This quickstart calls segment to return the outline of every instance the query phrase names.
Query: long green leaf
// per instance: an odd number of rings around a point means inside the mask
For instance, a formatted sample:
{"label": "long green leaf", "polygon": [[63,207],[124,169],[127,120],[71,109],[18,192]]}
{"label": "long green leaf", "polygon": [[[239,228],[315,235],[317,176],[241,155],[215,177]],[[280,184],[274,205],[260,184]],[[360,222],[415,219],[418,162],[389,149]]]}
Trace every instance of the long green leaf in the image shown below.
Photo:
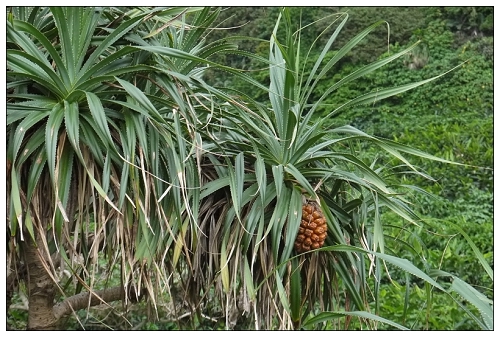
{"label": "long green leaf", "polygon": [[72,148],[66,144],[63,149],[59,149],[61,154],[58,158],[56,169],[56,175],[58,179],[56,187],[57,195],[55,195],[56,199],[57,209],[54,220],[54,228],[57,235],[57,239],[60,239],[63,227],[70,220],[65,208],[66,208],[69,197],[70,189],[72,183],[73,163],[74,152]]}
{"label": "long green leaf", "polygon": [[251,301],[255,301],[256,295],[255,287],[254,286],[254,282],[249,264],[247,258],[244,258],[244,282],[246,286],[247,293]]}
{"label": "long green leaf", "polygon": [[236,194],[237,199],[238,201],[237,205],[241,205],[242,196],[243,196],[244,174],[245,167],[244,156],[242,152],[241,152],[236,156],[235,161],[235,165],[234,169],[236,186],[234,186],[235,190],[233,190]]}
{"label": "long green leaf", "polygon": [[472,249],[476,257],[479,261],[488,275],[491,280],[493,281],[493,271],[491,267],[486,260],[481,252],[467,233],[458,225],[454,225],[454,226],[462,235],[467,241],[469,245]]}
{"label": "long green leaf", "polygon": [[263,158],[261,156],[258,147],[254,141],[252,141],[253,151],[254,149],[255,161],[254,165],[255,169],[255,174],[257,182],[259,187],[259,191],[261,199],[261,201],[264,201],[266,196],[267,174]]}
{"label": "long green leaf", "polygon": [[284,238],[284,246],[280,262],[287,260],[290,256],[292,252],[299,228],[302,216],[302,194],[297,186],[292,189],[289,203],[287,219],[286,228],[286,234]]}
{"label": "long green leaf", "polygon": [[228,233],[227,231],[225,237],[224,235],[224,240],[222,241],[220,259],[221,272],[220,270],[222,283],[225,292],[229,294],[230,288],[230,280],[228,263],[229,263],[228,259],[227,250],[227,237]]}
{"label": "long green leaf", "polygon": [[316,198],[316,194],[314,190],[307,179],[304,176],[297,168],[290,163],[284,167],[285,171],[292,175],[303,188],[304,188],[311,198],[315,199]]}
{"label": "long green leaf", "polygon": [[172,48],[167,47],[149,46],[142,46],[137,48],[159,54],[171,57],[176,58],[199,62],[201,64],[208,64],[213,67],[227,72],[232,74],[253,85],[263,90],[267,90],[267,88],[257,81],[249,76],[243,73],[236,69],[219,64],[214,62],[194,55],[184,51]]}
{"label": "long green leaf", "polygon": [[[45,35],[32,25],[27,22],[16,20],[15,19],[14,24],[16,31],[23,31],[28,33],[36,38],[40,42],[50,55],[51,59],[53,60],[56,65],[57,73],[60,77],[65,87],[70,87],[70,82],[66,68],[59,54],[54,47],[50,42]],[[31,41],[30,39],[25,38],[24,40],[25,44],[21,45],[22,49],[26,51],[31,55],[36,57],[40,60],[45,60],[43,61],[48,63],[46,58],[40,51]]]}
{"label": "long green leaf", "polygon": [[[131,66],[130,64],[132,60],[126,57],[128,55],[138,51],[138,49],[132,46],[126,46],[104,58],[84,72],[81,70],[77,81],[73,87],[83,90],[87,90],[96,84],[106,81],[113,81],[115,76],[123,75],[125,73],[130,73],[137,71],[152,69],[150,66],[142,65],[137,65]],[[88,62],[84,65],[87,66]]]}
{"label": "long green leaf", "polygon": [[315,102],[313,106],[308,112],[308,114],[312,114],[315,110],[323,101],[327,97],[335,90],[343,85],[344,85],[361,77],[371,73],[381,67],[404,55],[408,53],[416,47],[420,43],[418,42],[402,51],[391,56],[378,61],[376,61],[363,67],[344,77],[326,90],[319,99]]}
{"label": "long green leaf", "polygon": [[75,150],[79,151],[80,146],[79,137],[79,125],[80,127],[79,118],[79,108],[77,102],[72,102],[64,101],[64,117],[66,129],[65,127],[69,140],[75,149]]}
{"label": "long green leaf", "polygon": [[[96,70],[88,72],[88,71],[96,62],[98,58],[102,56],[106,50],[112,46],[117,40],[127,33],[133,28],[138,25],[145,15],[145,14],[131,19],[125,20],[107,36],[103,41],[99,43],[97,47],[88,58],[84,65],[80,70],[79,77],[88,76],[92,76],[93,72],[94,74]],[[105,64],[104,62],[101,66]]]}
{"label": "long green leaf", "polygon": [[278,272],[277,270],[274,275],[275,277],[277,288],[278,296],[284,309],[289,313],[291,314],[291,311],[286,291],[283,285],[283,281]]}
{"label": "long green leaf", "polygon": [[148,117],[153,117],[157,122],[163,123],[164,121],[163,117],[159,114],[157,110],[151,102],[142,91],[130,83],[120,78],[115,78],[120,84],[127,92],[143,109],[139,111],[144,114]]}
{"label": "long green leaf", "polygon": [[292,259],[291,264],[291,268],[292,268],[291,272],[290,283],[290,294],[291,316],[292,320],[295,324],[299,323],[301,315],[302,295],[301,278],[299,265],[297,259]]}
{"label": "long green leaf", "polygon": [[[316,86],[317,82],[343,57],[357,45],[371,32],[380,25],[386,22],[381,20],[376,22],[365,29],[353,38],[347,43],[339,50],[335,54],[322,69],[316,78],[315,82],[311,85],[304,101],[306,103],[307,99]],[[340,25],[343,26],[343,24]]]}
{"label": "long green leaf", "polygon": [[284,178],[283,171],[283,165],[279,164],[281,165],[274,165],[272,166],[272,170],[274,181],[274,182],[276,186],[277,197],[280,198],[284,180],[282,179]]}
{"label": "long green leaf", "polygon": [[57,144],[59,140],[59,130],[62,122],[64,118],[64,108],[62,104],[57,104],[53,108],[47,121],[45,132],[45,142],[47,154],[49,173],[53,182],[55,182],[54,171],[55,173],[56,159],[56,150]]}
{"label": "long green leaf", "polygon": [[12,70],[11,75],[18,73],[23,77],[27,77],[37,82],[50,90],[54,94],[61,98],[65,97],[67,94],[66,88],[59,77],[53,70],[53,69],[34,57],[22,51],[14,50],[8,50],[7,55],[7,67]]}
{"label": "long green leaf", "polygon": [[67,15],[71,16],[72,12],[83,8],[81,7],[52,7],[51,10],[58,32],[60,40],[62,58],[67,70],[70,81],[73,82],[76,76],[75,52],[72,48],[77,48],[78,46],[75,40],[79,38],[79,32],[73,36],[74,32],[70,29],[69,25],[74,23],[73,20],[69,19]]}
{"label": "long green leaf", "polygon": [[337,245],[335,246],[330,246],[321,248],[318,250],[333,251],[346,251],[357,252],[375,255],[379,258],[384,260],[394,265],[402,270],[420,278],[425,281],[442,291],[445,291],[444,288],[428,275],[415,266],[413,263],[406,259],[399,258],[395,256],[380,253],[366,250],[358,247],[342,245]]}
{"label": "long green leaf", "polygon": [[[44,111],[46,112],[33,113],[25,117],[18,125],[15,132],[12,148],[13,160],[14,161],[16,160],[23,141],[28,130],[29,130],[35,125],[48,116],[51,113],[48,111]],[[25,151],[29,151],[28,147]],[[24,153],[21,154],[24,155]]]}
{"label": "long green leaf", "polygon": [[94,93],[90,92],[86,92],[86,95],[89,108],[95,121],[97,126],[101,132],[99,133],[107,137],[101,140],[105,144],[106,148],[110,147],[114,147],[114,142],[111,135],[108,124],[106,115],[100,99]]}
{"label": "long green leaf", "polygon": [[339,112],[353,106],[371,104],[378,101],[404,92],[413,89],[417,87],[428,83],[446,75],[447,74],[462,66],[466,62],[463,62],[455,67],[437,76],[421,81],[399,86],[365,94],[351,100],[345,103],[334,110],[324,117],[324,120],[331,118]]}
{"label": "long green leaf", "polygon": [[309,88],[309,89],[305,95],[301,100],[301,104],[304,105],[308,100],[310,95],[313,91],[315,85],[310,85],[311,82],[316,75],[317,70],[323,61],[327,53],[330,49],[333,43],[336,39],[338,35],[346,23],[349,17],[347,13],[342,15],[344,16],[344,20],[339,24],[334,32],[330,37],[324,47],[321,53],[318,57],[311,71],[305,84],[304,88]]}
{"label": "long green leaf", "polygon": [[37,185],[42,173],[42,172],[46,165],[47,159],[47,153],[43,147],[38,151],[38,153],[35,158],[36,158],[31,165],[30,172],[28,177],[27,194],[27,203],[30,203],[34,192],[36,191]]}
{"label": "long green leaf", "polygon": [[313,326],[320,323],[342,317],[352,316],[371,320],[383,323],[397,328],[401,330],[409,330],[408,328],[401,325],[395,322],[365,311],[339,312],[341,311],[325,311],[306,320],[303,324],[304,327]]}
{"label": "long green leaf", "polygon": [[20,229],[20,234],[23,239],[23,227],[22,229],[23,221],[23,209],[20,197],[20,187],[18,181],[17,174],[16,170],[11,170],[11,201],[13,205],[15,215],[16,219],[11,219],[10,224],[11,222],[11,235],[14,236],[17,231],[17,227],[21,228]]}
{"label": "long green leaf", "polygon": [[[429,274],[433,277],[443,276],[452,278],[452,283],[450,287],[450,292],[447,292],[458,305],[472,318],[485,330],[493,330],[493,301],[489,299],[484,295],[462,280],[454,275],[441,270],[431,270]],[[475,315],[471,312],[461,303],[462,301],[456,299],[450,295],[451,290],[455,292],[463,299],[467,301],[477,308],[483,317],[483,322]]]}

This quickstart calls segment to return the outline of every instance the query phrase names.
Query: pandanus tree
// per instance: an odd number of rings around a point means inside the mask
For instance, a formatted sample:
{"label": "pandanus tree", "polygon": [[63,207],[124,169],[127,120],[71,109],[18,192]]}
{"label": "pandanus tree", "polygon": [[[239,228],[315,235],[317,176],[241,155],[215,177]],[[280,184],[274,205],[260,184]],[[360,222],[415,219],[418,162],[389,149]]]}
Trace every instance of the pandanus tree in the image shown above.
{"label": "pandanus tree", "polygon": [[[7,125],[8,207],[9,213],[8,278],[12,287],[19,276],[25,276],[29,297],[29,329],[54,328],[59,318],[75,310],[115,300],[136,300],[146,292],[152,301],[156,298],[155,283],[162,279],[151,277],[160,271],[169,246],[184,222],[195,221],[197,215],[186,192],[200,187],[197,166],[202,145],[197,129],[201,118],[214,108],[209,87],[198,80],[206,64],[204,57],[235,48],[232,44],[221,42],[204,45],[203,37],[219,10],[196,8],[45,8],[9,8],[7,26],[8,72]],[[119,287],[102,290],[94,282],[101,252],[108,258],[110,269],[120,265],[121,283]],[[75,294],[71,297],[60,283],[63,269],[70,272]],[[56,303],[54,298],[62,296],[66,300]]]}
{"label": "pandanus tree", "polygon": [[[241,314],[247,313],[247,323],[257,329],[275,327],[282,329],[320,327],[324,322],[343,317],[339,330],[347,328],[352,317],[357,317],[369,328],[374,328],[381,322],[403,329],[401,324],[383,319],[371,304],[379,302],[378,290],[388,263],[429,282],[432,286],[444,291],[444,287],[409,261],[386,252],[384,225],[380,219],[381,212],[389,210],[415,226],[421,222],[404,195],[416,186],[405,186],[390,177],[405,167],[411,172],[432,179],[412,165],[405,156],[420,156],[430,160],[447,161],[395,142],[371,136],[348,125],[331,127],[333,118],[352,106],[372,103],[427,83],[441,76],[361,95],[336,107],[324,118],[315,117],[315,112],[325,98],[342,85],[354,81],[411,51],[417,44],[405,50],[362,67],[329,87],[317,101],[311,102],[310,95],[316,90],[318,81],[366,36],[385,22],[380,20],[364,30],[340,47],[331,59],[324,59],[348,19],[346,14],[330,16],[336,28],[321,51],[312,69],[304,69],[309,53],[303,58],[300,42],[300,29],[294,30],[290,14],[286,9],[281,12],[270,40],[269,49],[269,103],[253,102],[253,108],[226,110],[219,124],[228,125],[230,133],[216,136],[225,142],[219,150],[223,155],[206,154],[217,173],[202,188],[201,209],[206,209],[212,223],[198,228],[197,246],[191,245],[189,250],[206,256],[198,259],[217,265],[221,279],[220,296],[227,304],[227,319],[231,318],[230,311],[236,306]],[[358,143],[378,148],[401,163],[391,168],[385,161],[378,165],[376,157],[367,163],[357,147]],[[481,319],[472,315],[483,328],[491,327],[491,307],[482,302],[480,293],[476,292],[469,300],[486,312]],[[431,275],[446,275],[428,268]],[[223,203],[216,193],[227,196]],[[214,242],[213,232],[217,232],[220,238]],[[456,278],[455,291],[462,282]],[[201,252],[199,238],[205,241]],[[284,43],[280,43],[277,36],[284,36]],[[325,222],[327,235],[324,243],[324,226]],[[215,248],[219,255],[211,255]],[[228,320],[227,325],[236,324]]]}
{"label": "pandanus tree", "polygon": [[[403,329],[398,323],[385,320],[370,305],[378,299],[377,289],[387,262],[419,277],[438,289],[452,293],[410,262],[386,253],[380,211],[388,209],[410,222],[419,221],[398,187],[384,174],[388,169],[358,157],[354,145],[360,141],[381,148],[417,174],[422,174],[402,154],[440,159],[394,142],[372,137],[350,126],[326,127],[332,117],[353,105],[370,103],[427,83],[433,79],[362,95],[336,108],[324,119],[315,118],[315,109],[340,86],[377,69],[410,51],[413,47],[363,67],[331,86],[316,103],[309,100],[320,78],[382,22],[378,22],[364,30],[326,61],[325,57],[348,18],[346,14],[332,16],[335,29],[310,72],[304,71],[300,43],[300,30],[294,31],[288,10],[283,9],[270,40],[268,61],[237,49],[229,38],[207,44],[205,39],[220,10],[210,8],[10,8],[7,25],[7,112],[8,300],[18,279],[24,278],[29,298],[29,329],[55,329],[60,318],[78,310],[120,299],[125,304],[145,299],[157,310],[157,299],[166,294],[171,301],[181,301],[195,318],[216,307],[229,329],[243,320],[248,328],[261,329],[315,327],[332,318],[358,316],[367,327],[375,328],[374,322],[384,322]],[[207,66],[232,74],[269,93],[270,102],[254,102],[247,94],[208,85],[202,78]],[[270,82],[268,89],[240,71],[209,61],[213,53],[240,53],[269,66]],[[313,238],[303,222],[303,202],[312,204],[326,229],[325,242],[298,250],[297,232],[305,233],[300,244]],[[99,264],[106,257],[106,268],[119,271],[120,284],[111,288],[98,282]],[[492,307],[472,291],[465,296],[481,309],[484,316],[475,318],[480,325],[487,328]],[[283,22],[285,43],[278,42]],[[369,282],[370,273],[375,274],[375,284]],[[433,277],[450,275],[434,272]]]}

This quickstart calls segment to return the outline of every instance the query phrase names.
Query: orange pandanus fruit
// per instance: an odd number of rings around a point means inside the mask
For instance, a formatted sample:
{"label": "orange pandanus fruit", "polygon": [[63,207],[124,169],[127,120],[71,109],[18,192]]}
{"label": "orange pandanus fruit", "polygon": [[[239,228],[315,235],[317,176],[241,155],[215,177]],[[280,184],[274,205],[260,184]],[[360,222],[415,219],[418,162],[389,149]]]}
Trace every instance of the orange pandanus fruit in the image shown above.
{"label": "orange pandanus fruit", "polygon": [[327,225],[326,220],[319,206],[314,202],[309,201],[304,204],[302,208],[302,217],[297,237],[294,244],[295,250],[299,253],[305,252],[322,247],[324,243],[327,233]]}

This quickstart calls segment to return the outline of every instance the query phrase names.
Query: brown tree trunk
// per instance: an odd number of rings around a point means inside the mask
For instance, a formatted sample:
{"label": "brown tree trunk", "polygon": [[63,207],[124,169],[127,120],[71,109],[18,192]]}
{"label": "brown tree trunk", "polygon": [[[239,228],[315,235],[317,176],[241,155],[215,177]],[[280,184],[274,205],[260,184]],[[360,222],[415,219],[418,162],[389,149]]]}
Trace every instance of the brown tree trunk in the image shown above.
{"label": "brown tree trunk", "polygon": [[[58,329],[58,324],[59,320],[75,311],[86,309],[90,306],[94,306],[110,302],[121,300],[125,299],[125,291],[121,286],[77,294],[66,299],[59,303],[55,303],[56,286],[44,266],[49,266],[47,253],[41,245],[36,246],[28,234],[23,246],[25,262],[27,267],[26,280],[28,291],[29,308],[27,330],[53,330]],[[128,297],[131,302],[137,302],[142,299],[135,296],[136,291],[134,287],[130,287]],[[146,289],[142,289],[142,295],[145,294]]]}
{"label": "brown tree trunk", "polygon": [[26,283],[28,291],[29,306],[28,315],[28,321],[27,330],[52,330],[57,328],[57,320],[53,313],[53,309],[56,289],[54,283],[44,267],[49,265],[47,255],[44,248],[38,244],[38,248],[28,235],[26,235],[24,244],[25,260],[27,268],[27,276]]}

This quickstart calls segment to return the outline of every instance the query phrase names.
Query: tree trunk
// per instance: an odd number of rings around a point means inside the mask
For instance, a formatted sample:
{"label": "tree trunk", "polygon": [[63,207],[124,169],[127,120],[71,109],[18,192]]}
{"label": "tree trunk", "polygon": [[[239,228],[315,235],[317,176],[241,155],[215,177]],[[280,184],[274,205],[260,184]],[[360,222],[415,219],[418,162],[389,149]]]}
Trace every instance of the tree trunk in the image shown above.
{"label": "tree trunk", "polygon": [[[25,263],[27,267],[26,280],[28,292],[29,307],[28,312],[28,330],[53,330],[58,329],[58,324],[61,318],[66,316],[75,311],[86,309],[90,306],[94,306],[110,302],[121,300],[125,299],[125,291],[121,286],[88,292],[80,293],[70,297],[59,303],[55,303],[56,286],[44,266],[49,266],[47,253],[39,241],[37,247],[28,234],[23,246],[24,252]],[[147,289],[142,289],[141,296],[137,298],[135,287],[129,287],[128,297],[131,303],[140,301]]]}
{"label": "tree trunk", "polygon": [[25,261],[27,268],[27,276],[26,283],[28,291],[29,306],[28,315],[28,321],[27,330],[52,330],[57,328],[57,320],[53,313],[53,309],[56,289],[54,283],[44,267],[49,265],[48,260],[47,253],[41,244],[36,245],[27,234],[24,245]]}

